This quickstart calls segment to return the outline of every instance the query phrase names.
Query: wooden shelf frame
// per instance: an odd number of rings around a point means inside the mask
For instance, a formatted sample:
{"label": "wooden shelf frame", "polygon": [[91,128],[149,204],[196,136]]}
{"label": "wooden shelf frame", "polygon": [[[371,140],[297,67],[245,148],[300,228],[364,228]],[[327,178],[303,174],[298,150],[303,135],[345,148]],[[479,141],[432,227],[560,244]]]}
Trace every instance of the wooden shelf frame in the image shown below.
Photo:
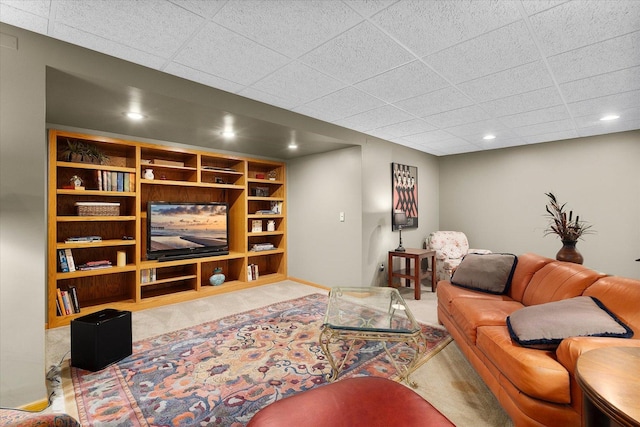
{"label": "wooden shelf frame", "polygon": [[[134,311],[267,284],[287,278],[286,253],[286,163],[194,149],[182,148],[60,130],[49,130],[49,146],[47,293],[47,327],[66,326],[75,318],[107,308]],[[160,262],[145,259],[146,242],[147,200],[181,201],[192,196],[196,200],[225,200],[229,205],[229,231],[230,251],[227,255]],[[59,158],[60,148],[70,139],[97,146],[112,159],[113,163],[103,165],[65,161]],[[115,263],[110,268],[63,273],[59,271],[57,250],[68,250],[83,261],[95,255]],[[128,173],[135,179],[134,191],[99,191],[92,171],[106,171]],[[56,291],[74,285],[87,296],[84,302],[80,296],[81,313],[60,316],[56,315]],[[75,201],[121,202],[121,216],[78,216],[71,213]],[[248,225],[252,219],[276,220],[276,231],[252,233]],[[275,201],[282,205],[282,212],[274,215],[259,215],[249,212],[249,206],[268,206]],[[82,178],[89,177],[89,186],[83,190],[61,188],[76,171]],[[106,230],[102,241],[86,242],[64,242],[69,237],[95,234],[84,231]],[[272,251],[250,252],[250,245],[261,238],[278,243]],[[220,286],[210,286],[209,279],[214,267],[222,267],[227,280]],[[142,274],[147,268],[162,272],[154,281],[141,283]],[[257,264],[260,268],[258,280],[249,281],[247,273],[250,264]],[[269,187],[270,197],[255,197],[250,194],[255,187]],[[120,267],[115,265],[117,251],[126,251],[127,265]],[[180,162],[184,165],[148,164],[142,161],[153,159]],[[152,181],[143,177],[144,169],[153,169],[155,177]],[[270,171],[276,172],[277,180],[267,178]]]}

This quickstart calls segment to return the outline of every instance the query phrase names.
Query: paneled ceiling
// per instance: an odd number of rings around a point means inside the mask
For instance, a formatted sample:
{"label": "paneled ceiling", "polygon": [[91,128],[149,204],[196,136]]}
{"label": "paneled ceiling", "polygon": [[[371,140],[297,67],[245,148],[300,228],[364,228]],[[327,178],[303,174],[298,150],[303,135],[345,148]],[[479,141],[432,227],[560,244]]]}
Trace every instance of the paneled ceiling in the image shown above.
{"label": "paneled ceiling", "polygon": [[[439,156],[640,129],[640,0],[500,0],[496,1],[322,0],[253,1],[249,0],[0,0],[0,21],[203,84]],[[618,120],[600,121],[605,115],[618,115]],[[495,139],[482,139],[493,134]]]}

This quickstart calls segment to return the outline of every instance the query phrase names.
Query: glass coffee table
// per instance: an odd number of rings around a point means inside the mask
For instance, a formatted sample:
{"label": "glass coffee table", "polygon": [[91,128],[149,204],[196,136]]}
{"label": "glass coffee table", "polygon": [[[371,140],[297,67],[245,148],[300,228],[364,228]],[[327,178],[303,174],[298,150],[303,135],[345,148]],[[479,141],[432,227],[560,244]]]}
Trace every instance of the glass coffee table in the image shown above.
{"label": "glass coffee table", "polygon": [[[409,376],[415,368],[417,362],[426,350],[426,342],[420,326],[415,319],[397,289],[386,287],[338,287],[330,289],[329,300],[320,335],[320,345],[332,368],[329,378],[330,383],[337,378],[356,343],[362,341],[376,341],[381,342],[388,358],[397,370],[400,381],[404,380],[413,387],[417,387],[417,383],[409,381]],[[340,361],[336,360],[330,346],[337,343],[349,346]],[[399,350],[398,346],[389,348],[388,343],[405,343],[401,348],[404,356],[401,361],[397,354],[392,354],[392,350]]]}

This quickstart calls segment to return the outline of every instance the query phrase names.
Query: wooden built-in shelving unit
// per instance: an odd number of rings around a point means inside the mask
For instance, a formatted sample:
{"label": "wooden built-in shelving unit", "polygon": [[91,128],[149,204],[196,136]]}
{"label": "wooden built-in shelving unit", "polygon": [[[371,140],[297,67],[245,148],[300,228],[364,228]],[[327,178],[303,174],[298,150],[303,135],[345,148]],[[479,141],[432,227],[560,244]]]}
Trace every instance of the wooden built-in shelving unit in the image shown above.
{"label": "wooden built-in shelving unit", "polygon": [[[173,147],[58,130],[49,130],[48,226],[47,287],[49,328],[67,325],[72,319],[106,308],[134,311],[279,281],[287,277],[286,252],[286,191],[284,163]],[[229,253],[225,255],[160,262],[146,259],[147,205],[148,201],[187,202],[223,202],[229,205]],[[64,158],[63,153],[68,140],[93,146],[110,158],[105,164],[93,164]],[[76,265],[94,260],[110,260],[114,266],[104,269],[61,273],[58,250],[71,250]],[[128,174],[134,184],[122,191],[100,191],[97,179],[98,171]],[[75,202],[120,203],[119,215],[78,216]],[[75,288],[81,313],[59,315],[56,306],[59,291]],[[222,268],[227,280],[220,286],[210,286],[209,277],[217,267]],[[101,242],[65,242],[70,236],[102,236]],[[82,177],[85,190],[66,189],[73,175]],[[248,272],[252,264],[258,266],[259,278],[250,282]],[[253,252],[253,245],[271,243],[274,249]],[[126,265],[116,266],[118,251],[126,253]],[[263,221],[263,231],[252,232],[253,221]],[[155,271],[154,280],[142,282],[146,270]],[[143,178],[145,169],[153,169],[154,180]],[[278,214],[259,214],[273,208],[280,209]],[[267,220],[273,221],[273,231],[267,231]]]}

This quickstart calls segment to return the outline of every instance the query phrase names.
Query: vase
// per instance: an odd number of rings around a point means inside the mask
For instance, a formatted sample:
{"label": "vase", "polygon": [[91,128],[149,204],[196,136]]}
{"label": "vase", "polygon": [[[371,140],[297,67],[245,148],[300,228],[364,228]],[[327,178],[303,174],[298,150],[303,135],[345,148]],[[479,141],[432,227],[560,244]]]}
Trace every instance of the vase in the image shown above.
{"label": "vase", "polygon": [[225,276],[222,272],[222,268],[216,268],[214,269],[214,273],[211,277],[210,275],[209,281],[211,285],[218,286],[225,282]]}
{"label": "vase", "polygon": [[583,264],[583,257],[577,249],[576,246],[577,241],[572,241],[562,240],[563,245],[556,255],[556,259],[560,261],[570,262],[579,264]]}

